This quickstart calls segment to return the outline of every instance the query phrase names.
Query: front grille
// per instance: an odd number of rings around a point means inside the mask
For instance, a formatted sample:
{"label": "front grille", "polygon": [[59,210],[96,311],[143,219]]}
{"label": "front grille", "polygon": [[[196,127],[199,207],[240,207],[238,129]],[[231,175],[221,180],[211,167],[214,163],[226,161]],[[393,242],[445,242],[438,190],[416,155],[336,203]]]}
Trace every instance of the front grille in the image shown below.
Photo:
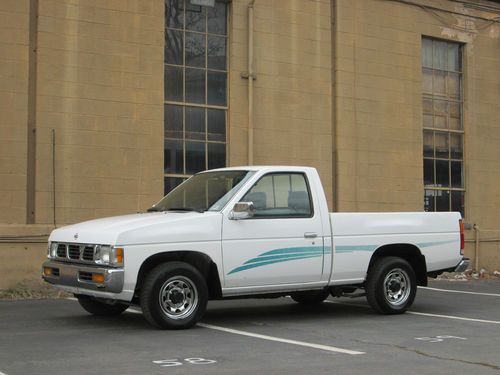
{"label": "front grille", "polygon": [[79,280],[88,281],[92,281],[92,273],[89,272],[79,271]]}
{"label": "front grille", "polygon": [[94,246],[85,246],[82,256],[82,259],[86,261],[93,261],[94,259]]}
{"label": "front grille", "polygon": [[80,246],[78,245],[69,244],[68,247],[68,256],[70,259],[74,259],[76,260],[80,259]]}
{"label": "front grille", "polygon": [[66,245],[64,244],[58,244],[57,251],[57,257],[62,258],[66,258]]}
{"label": "front grille", "polygon": [[57,249],[54,258],[62,261],[69,262],[89,264],[95,265],[96,259],[96,250],[99,245],[82,243],[62,243],[54,242],[57,243]]}

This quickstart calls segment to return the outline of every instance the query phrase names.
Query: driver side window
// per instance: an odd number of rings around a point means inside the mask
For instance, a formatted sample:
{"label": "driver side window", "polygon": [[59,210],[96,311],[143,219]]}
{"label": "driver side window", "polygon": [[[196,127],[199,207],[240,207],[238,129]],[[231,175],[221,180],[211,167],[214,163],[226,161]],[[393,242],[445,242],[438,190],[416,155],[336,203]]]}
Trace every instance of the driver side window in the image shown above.
{"label": "driver side window", "polygon": [[284,218],[297,218],[312,217],[313,213],[309,188],[304,174],[300,173],[273,173],[264,176],[255,184],[241,200],[241,202],[253,202],[255,209],[254,218],[271,218],[275,217]]}

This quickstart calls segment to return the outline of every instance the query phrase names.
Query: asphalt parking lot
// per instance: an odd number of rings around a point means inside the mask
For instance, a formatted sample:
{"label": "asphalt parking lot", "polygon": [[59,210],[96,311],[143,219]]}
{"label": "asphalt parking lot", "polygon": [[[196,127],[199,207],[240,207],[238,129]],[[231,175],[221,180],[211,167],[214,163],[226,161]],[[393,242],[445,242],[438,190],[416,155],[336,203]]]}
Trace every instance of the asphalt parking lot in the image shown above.
{"label": "asphalt parking lot", "polygon": [[394,374],[500,374],[500,280],[461,282],[434,281],[427,289],[420,288],[411,311],[403,315],[383,316],[373,313],[364,299],[330,299],[319,307],[305,308],[288,299],[211,301],[202,323],[189,331],[160,331],[149,326],[137,309],[127,311],[119,317],[100,318],[89,315],[73,300],[0,301],[0,374],[236,374]]}

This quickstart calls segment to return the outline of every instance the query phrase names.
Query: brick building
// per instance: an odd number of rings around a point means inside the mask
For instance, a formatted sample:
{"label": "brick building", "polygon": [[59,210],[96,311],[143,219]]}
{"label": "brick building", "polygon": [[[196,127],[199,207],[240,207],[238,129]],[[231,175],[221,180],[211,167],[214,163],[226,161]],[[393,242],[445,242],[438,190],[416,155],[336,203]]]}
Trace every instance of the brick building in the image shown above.
{"label": "brick building", "polygon": [[409,0],[237,0],[229,1],[187,0],[4,0],[0,1],[0,223],[0,289],[26,278],[36,278],[45,253],[47,235],[53,227],[104,216],[142,211],[191,174],[207,168],[252,164],[312,165],[319,170],[332,211],[410,211],[459,210],[465,215],[466,222],[476,226],[468,231],[467,255],[474,259],[479,251],[478,267],[500,269],[500,12],[499,1]]}

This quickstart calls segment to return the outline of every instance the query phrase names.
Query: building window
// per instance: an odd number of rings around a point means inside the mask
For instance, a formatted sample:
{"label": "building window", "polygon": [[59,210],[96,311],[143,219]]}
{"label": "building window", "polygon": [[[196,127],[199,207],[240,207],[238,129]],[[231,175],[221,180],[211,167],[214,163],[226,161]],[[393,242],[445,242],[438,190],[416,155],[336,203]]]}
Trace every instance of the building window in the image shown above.
{"label": "building window", "polygon": [[461,44],[428,38],[422,38],[422,73],[423,95],[423,148],[424,170],[424,205],[425,211],[460,211],[464,216],[464,197],[465,193],[464,176],[464,153],[462,61],[462,48]]}
{"label": "building window", "polygon": [[227,5],[222,2],[216,2],[214,7],[207,7],[192,5],[190,0],[165,0],[165,49],[164,60],[165,64],[164,89],[164,189],[166,194],[191,175],[202,170],[222,167],[226,166],[227,89]]}

